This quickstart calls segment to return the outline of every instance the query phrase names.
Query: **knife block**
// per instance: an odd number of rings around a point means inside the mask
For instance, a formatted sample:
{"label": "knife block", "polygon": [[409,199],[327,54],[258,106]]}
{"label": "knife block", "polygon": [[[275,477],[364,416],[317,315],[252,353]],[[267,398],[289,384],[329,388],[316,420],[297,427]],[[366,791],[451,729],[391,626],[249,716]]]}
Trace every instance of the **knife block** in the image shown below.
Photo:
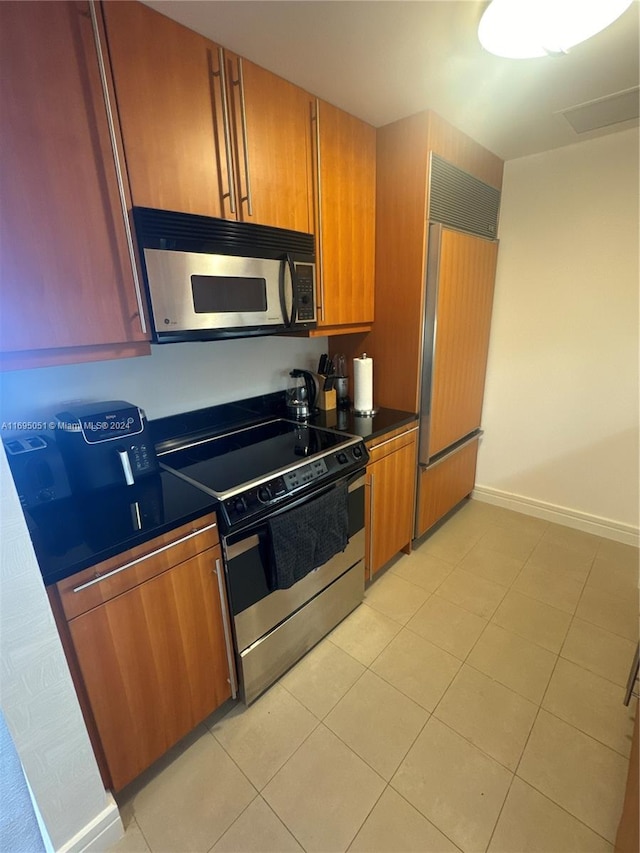
{"label": "knife block", "polygon": [[326,391],[321,389],[319,392],[317,404],[320,410],[326,411],[336,409],[337,401],[336,390],[333,388]]}

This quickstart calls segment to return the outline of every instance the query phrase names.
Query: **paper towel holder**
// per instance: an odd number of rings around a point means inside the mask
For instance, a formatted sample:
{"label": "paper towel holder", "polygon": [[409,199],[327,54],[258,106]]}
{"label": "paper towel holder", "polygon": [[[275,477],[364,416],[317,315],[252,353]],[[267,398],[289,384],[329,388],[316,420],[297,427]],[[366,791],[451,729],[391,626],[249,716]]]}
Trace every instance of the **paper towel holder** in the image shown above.
{"label": "paper towel holder", "polygon": [[[354,416],[359,417],[371,417],[375,415],[379,411],[378,408],[373,408],[365,410],[357,409],[354,406]],[[363,352],[360,358],[364,359],[368,358],[366,352]],[[355,385],[355,375],[354,377],[354,387]],[[355,401],[355,392],[354,394],[354,403]]]}

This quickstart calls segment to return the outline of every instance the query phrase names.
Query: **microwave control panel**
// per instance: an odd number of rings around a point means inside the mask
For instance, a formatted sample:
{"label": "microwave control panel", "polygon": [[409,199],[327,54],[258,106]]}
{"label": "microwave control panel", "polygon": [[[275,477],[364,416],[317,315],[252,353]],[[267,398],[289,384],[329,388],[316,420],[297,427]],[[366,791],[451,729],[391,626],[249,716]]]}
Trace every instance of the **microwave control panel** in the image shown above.
{"label": "microwave control panel", "polygon": [[298,321],[313,321],[315,317],[313,265],[296,263],[297,316]]}

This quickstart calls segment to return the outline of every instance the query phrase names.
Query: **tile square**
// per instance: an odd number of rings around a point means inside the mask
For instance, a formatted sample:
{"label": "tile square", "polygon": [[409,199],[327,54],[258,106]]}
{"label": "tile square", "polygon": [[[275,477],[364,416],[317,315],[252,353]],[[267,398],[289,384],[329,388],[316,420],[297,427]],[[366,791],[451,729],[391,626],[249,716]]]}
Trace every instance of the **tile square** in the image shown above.
{"label": "tile square", "polygon": [[431,823],[392,788],[387,787],[369,815],[349,849],[349,853],[425,853],[458,853],[459,849]]}
{"label": "tile square", "polygon": [[391,572],[386,572],[384,576],[380,577],[370,585],[365,594],[365,603],[370,607],[401,624],[406,624],[409,620],[429,597],[429,593],[421,587]]}
{"label": "tile square", "polygon": [[547,528],[542,536],[541,543],[549,543],[557,545],[588,557],[593,558],[600,547],[603,541],[600,537],[563,525],[549,523]]}
{"label": "tile square", "polygon": [[434,712],[435,716],[483,751],[510,770],[515,771],[538,711],[538,706],[466,664],[464,664]]}
{"label": "tile square", "polygon": [[554,653],[559,653],[571,623],[571,616],[567,613],[537,600],[514,591],[510,591],[499,606],[491,621],[495,624],[545,648]]}
{"label": "tile square", "polygon": [[308,853],[320,853],[345,851],[360,828],[385,787],[384,780],[321,723],[312,734],[268,784],[263,793],[264,798]]}
{"label": "tile square", "polygon": [[421,542],[420,549],[433,556],[446,562],[456,565],[480,539],[483,535],[482,531],[458,531],[454,529],[448,529],[446,522],[431,533],[426,534],[426,538]]}
{"label": "tile square", "polygon": [[329,634],[328,639],[345,652],[365,666],[369,666],[388,645],[402,627],[399,623],[379,612],[366,604],[361,604]]}
{"label": "tile square", "polygon": [[453,565],[429,554],[418,546],[410,555],[406,555],[391,566],[390,572],[419,587],[430,593],[434,592],[445,579],[454,569]]}
{"label": "tile square", "polygon": [[613,853],[613,846],[564,810],[516,776],[513,782],[487,853],[553,853],[571,853],[576,850],[582,853]]}
{"label": "tile square", "polygon": [[480,540],[482,548],[495,551],[523,562],[530,556],[541,537],[540,531],[524,529],[520,526],[510,525],[506,526],[496,525],[489,528]]}
{"label": "tile square", "polygon": [[632,589],[627,598],[615,597],[595,587],[587,585],[583,591],[575,615],[581,619],[634,642],[638,642],[639,628],[639,613],[638,590]]}
{"label": "tile square", "polygon": [[459,564],[459,568],[504,586],[510,586],[515,580],[523,567],[524,563],[522,559],[485,547],[481,542],[471,549]]}
{"label": "tile square", "polygon": [[439,587],[436,594],[461,607],[487,620],[491,617],[504,597],[507,591],[507,587],[457,568]]}
{"label": "tile square", "polygon": [[371,666],[371,670],[427,710],[432,711],[443,696],[461,665],[459,659],[407,629],[403,629],[391,642]]}
{"label": "tile square", "polygon": [[275,684],[248,708],[240,703],[221,720],[213,725],[211,730],[216,739],[259,791],[265,785],[318,724],[318,719],[293,696],[279,684]]}
{"label": "tile square", "polygon": [[630,752],[634,718],[634,709],[623,705],[624,689],[603,678],[576,665],[567,660],[560,658],[554,671],[542,704],[545,709],[624,756],[628,756]]}
{"label": "tile square", "polygon": [[126,827],[125,835],[117,842],[113,845],[109,847],[109,853],[150,853],[150,849],[135,819],[131,819]]}
{"label": "tile square", "polygon": [[545,649],[521,637],[494,624],[490,624],[467,659],[469,664],[500,683],[535,703],[540,704],[558,656]]}
{"label": "tile square", "polygon": [[471,853],[485,851],[513,777],[511,773],[433,716],[428,722],[393,778],[391,785],[396,790],[462,850]]}
{"label": "tile square", "polygon": [[182,752],[172,752],[170,761],[133,796],[132,805],[135,818],[151,850],[172,853],[209,850],[256,796],[256,790],[207,729],[201,736],[190,740],[190,745]]}
{"label": "tile square", "polygon": [[587,586],[595,588],[609,595],[622,598],[626,600],[638,590],[638,561],[637,550],[619,543],[609,543],[600,548],[594,560],[590,575],[587,580]]}
{"label": "tile square", "polygon": [[444,598],[434,595],[425,603],[407,625],[409,629],[448,652],[462,660],[466,657],[487,625],[487,621],[449,602]]}
{"label": "tile square", "polygon": [[517,591],[571,614],[574,613],[583,588],[583,583],[566,576],[527,563],[514,583],[513,588]]}
{"label": "tile square", "polygon": [[292,853],[303,852],[299,844],[267,804],[262,797],[258,795],[220,839],[212,849],[210,853]]}
{"label": "tile square", "polygon": [[529,559],[527,566],[534,568],[538,568],[577,582],[583,584],[587,577],[594,559],[595,550],[593,553],[579,551],[553,541],[543,538],[536,546]]}
{"label": "tile square", "polygon": [[625,791],[628,761],[617,753],[570,725],[541,709],[535,723],[518,770],[517,775],[609,841],[614,843]]}
{"label": "tile square", "polygon": [[372,672],[367,671],[328,715],[323,723],[388,782],[427,720],[429,713]]}
{"label": "tile square", "polygon": [[280,684],[319,719],[323,719],[326,715],[353,685],[366,669],[363,665],[330,641],[325,639],[309,652],[287,673],[279,679]]}
{"label": "tile square", "polygon": [[588,622],[574,618],[561,652],[562,657],[623,687],[626,685],[635,650],[635,644],[631,641],[613,634]]}

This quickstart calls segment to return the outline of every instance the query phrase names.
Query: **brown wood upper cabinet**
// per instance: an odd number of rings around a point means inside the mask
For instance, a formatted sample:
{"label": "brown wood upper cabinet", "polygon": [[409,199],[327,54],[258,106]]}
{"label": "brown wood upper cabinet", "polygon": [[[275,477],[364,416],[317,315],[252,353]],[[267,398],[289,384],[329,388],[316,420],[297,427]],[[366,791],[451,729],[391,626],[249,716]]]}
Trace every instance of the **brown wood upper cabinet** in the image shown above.
{"label": "brown wood upper cabinet", "polygon": [[105,95],[111,85],[107,69],[100,68],[98,47],[100,43],[99,19],[88,2],[0,2],[0,114],[2,118],[2,185],[0,193],[0,250],[2,278],[2,311],[0,315],[0,345],[3,367],[27,367],[145,353],[149,351],[126,218],[126,198],[114,150],[119,141]]}
{"label": "brown wood upper cabinet", "polygon": [[375,128],[330,104],[317,100],[314,114],[315,136],[315,175],[316,181],[318,280],[318,325],[322,334],[330,333],[332,326],[340,332],[366,331],[374,320],[376,138]]}
{"label": "brown wood upper cabinet", "polygon": [[234,54],[140,3],[105,0],[103,7],[132,196],[135,205],[252,222],[307,232],[313,231],[310,116],[312,100],[307,93],[292,84]]}

